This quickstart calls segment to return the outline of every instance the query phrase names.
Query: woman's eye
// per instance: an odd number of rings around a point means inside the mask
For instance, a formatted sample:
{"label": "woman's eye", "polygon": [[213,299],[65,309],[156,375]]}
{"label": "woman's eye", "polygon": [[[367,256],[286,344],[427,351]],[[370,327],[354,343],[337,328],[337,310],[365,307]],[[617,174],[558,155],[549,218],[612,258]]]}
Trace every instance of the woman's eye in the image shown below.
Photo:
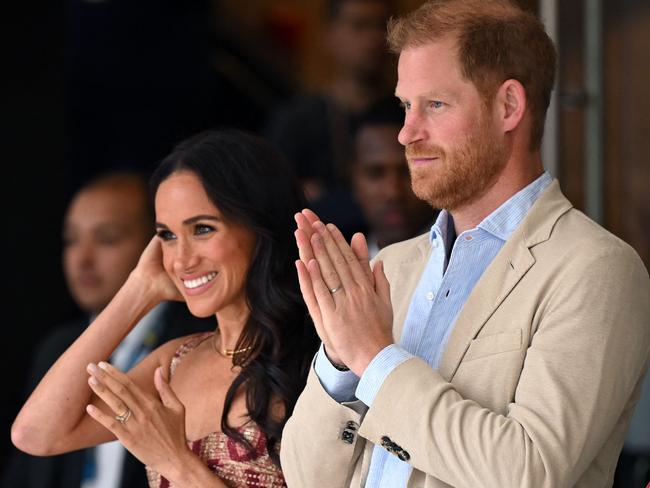
{"label": "woman's eye", "polygon": [[169,241],[175,239],[174,235],[171,231],[167,230],[159,230],[158,232],[157,230],[157,235],[161,240],[165,241]]}
{"label": "woman's eye", "polygon": [[208,225],[202,224],[197,224],[195,228],[195,235],[203,235],[208,234],[214,231],[214,227]]}

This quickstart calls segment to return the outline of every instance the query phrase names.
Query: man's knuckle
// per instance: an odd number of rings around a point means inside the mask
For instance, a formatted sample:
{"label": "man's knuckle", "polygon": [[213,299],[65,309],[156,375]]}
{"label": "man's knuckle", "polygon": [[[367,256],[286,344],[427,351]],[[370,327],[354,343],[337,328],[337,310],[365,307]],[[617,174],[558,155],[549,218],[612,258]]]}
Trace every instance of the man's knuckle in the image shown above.
{"label": "man's knuckle", "polygon": [[330,281],[334,281],[338,278],[338,274],[334,271],[327,271],[325,275],[326,280]]}

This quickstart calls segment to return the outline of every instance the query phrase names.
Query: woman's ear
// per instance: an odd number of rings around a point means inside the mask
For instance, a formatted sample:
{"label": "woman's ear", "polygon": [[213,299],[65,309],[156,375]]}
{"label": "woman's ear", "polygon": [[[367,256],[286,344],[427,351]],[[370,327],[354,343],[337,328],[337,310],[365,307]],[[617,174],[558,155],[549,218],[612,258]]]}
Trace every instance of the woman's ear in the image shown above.
{"label": "woman's ear", "polygon": [[525,89],[519,81],[512,79],[508,79],[502,83],[496,94],[496,105],[500,122],[504,133],[512,132],[519,126],[525,114],[527,101]]}

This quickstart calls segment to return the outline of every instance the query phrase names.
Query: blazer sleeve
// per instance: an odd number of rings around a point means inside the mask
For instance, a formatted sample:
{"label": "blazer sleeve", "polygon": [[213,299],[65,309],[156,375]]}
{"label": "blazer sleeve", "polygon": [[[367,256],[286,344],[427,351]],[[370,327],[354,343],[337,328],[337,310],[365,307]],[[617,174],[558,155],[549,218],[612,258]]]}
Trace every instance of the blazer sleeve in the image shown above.
{"label": "blazer sleeve", "polygon": [[357,463],[364,449],[365,441],[358,434],[359,423],[367,408],[360,401],[339,403],[332,399],[322,386],[312,367],[306,385],[296,404],[292,415],[287,422],[283,431],[280,455],[284,476],[289,488],[298,488],[324,486],[331,488],[341,488],[349,486]]}
{"label": "blazer sleeve", "polygon": [[[622,438],[635,393],[645,370],[650,349],[649,316],[650,283],[643,264],[635,253],[622,246],[566,263],[565,271],[554,286],[540,294],[538,326],[531,339],[512,401],[502,413],[494,412],[463,396],[435,370],[418,358],[410,359],[396,368],[384,381],[373,404],[364,417],[358,433],[377,445],[386,436],[410,455],[409,462],[414,468],[454,486],[480,486],[553,488],[574,486],[615,430]],[[321,411],[315,393],[311,392],[314,426],[326,424],[317,421]],[[333,435],[329,450],[336,452]],[[302,405],[302,415],[309,414]]]}

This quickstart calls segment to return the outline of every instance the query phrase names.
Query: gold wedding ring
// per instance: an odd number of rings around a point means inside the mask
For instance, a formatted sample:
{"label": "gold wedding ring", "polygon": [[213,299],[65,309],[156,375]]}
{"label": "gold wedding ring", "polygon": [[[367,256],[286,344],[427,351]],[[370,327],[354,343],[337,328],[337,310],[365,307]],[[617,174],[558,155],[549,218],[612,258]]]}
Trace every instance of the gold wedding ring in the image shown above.
{"label": "gold wedding ring", "polygon": [[128,420],[131,416],[132,412],[128,407],[127,409],[123,414],[117,415],[115,416],[115,420],[116,420],[121,423],[120,424],[124,425]]}

